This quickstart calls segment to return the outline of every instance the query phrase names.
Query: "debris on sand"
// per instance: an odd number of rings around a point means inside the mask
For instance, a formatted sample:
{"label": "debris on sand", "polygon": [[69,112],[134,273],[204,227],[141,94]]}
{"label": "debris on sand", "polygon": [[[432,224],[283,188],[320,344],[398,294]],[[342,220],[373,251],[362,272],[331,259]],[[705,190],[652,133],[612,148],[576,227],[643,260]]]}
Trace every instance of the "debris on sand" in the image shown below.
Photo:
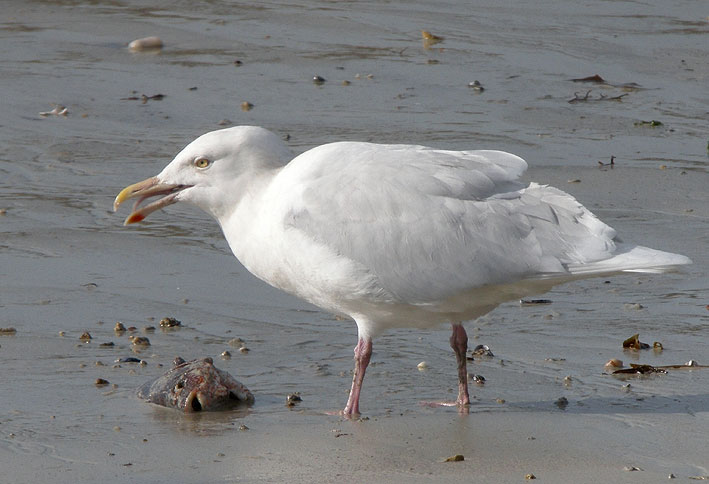
{"label": "debris on sand", "polygon": [[163,41],[157,36],[152,36],[138,39],[131,41],[128,45],[129,50],[134,52],[147,51],[156,51],[162,49],[163,45]]}
{"label": "debris on sand", "polygon": [[634,335],[622,342],[622,347],[625,349],[631,349],[636,350],[649,349],[651,345],[639,341],[639,334],[634,334]]}

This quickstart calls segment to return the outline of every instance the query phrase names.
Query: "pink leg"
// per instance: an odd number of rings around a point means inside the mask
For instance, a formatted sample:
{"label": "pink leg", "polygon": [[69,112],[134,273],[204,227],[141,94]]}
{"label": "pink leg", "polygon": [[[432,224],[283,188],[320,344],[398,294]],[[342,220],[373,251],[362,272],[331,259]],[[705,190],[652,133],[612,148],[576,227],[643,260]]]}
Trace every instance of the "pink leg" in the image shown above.
{"label": "pink leg", "polygon": [[456,403],[460,405],[466,405],[470,403],[468,388],[468,382],[466,356],[468,336],[465,330],[461,323],[452,323],[452,334],[450,340],[450,345],[454,351],[456,356],[458,373],[458,397]]}
{"label": "pink leg", "polygon": [[362,385],[366,369],[370,361],[372,350],[372,342],[371,338],[364,338],[360,337],[357,345],[354,350],[355,365],[352,385],[347,404],[342,413],[346,416],[359,415],[359,399]]}

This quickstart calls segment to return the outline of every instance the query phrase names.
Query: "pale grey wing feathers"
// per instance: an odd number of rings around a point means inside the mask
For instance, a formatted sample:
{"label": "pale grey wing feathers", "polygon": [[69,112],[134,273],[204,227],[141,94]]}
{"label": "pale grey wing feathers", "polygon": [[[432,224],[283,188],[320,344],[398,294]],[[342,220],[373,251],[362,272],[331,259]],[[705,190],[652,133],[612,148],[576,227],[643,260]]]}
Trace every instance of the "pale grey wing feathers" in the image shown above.
{"label": "pale grey wing feathers", "polygon": [[427,304],[443,300],[469,289],[489,284],[502,284],[528,277],[568,275],[567,266],[582,267],[586,263],[610,258],[615,249],[613,229],[602,223],[569,195],[553,188],[532,184],[526,188],[515,180],[527,169],[524,160],[508,153],[493,151],[451,152],[414,146],[359,143],[335,143],[313,149],[294,159],[280,174],[283,190],[289,190],[289,204],[284,213],[287,226],[366,268],[395,300]]}

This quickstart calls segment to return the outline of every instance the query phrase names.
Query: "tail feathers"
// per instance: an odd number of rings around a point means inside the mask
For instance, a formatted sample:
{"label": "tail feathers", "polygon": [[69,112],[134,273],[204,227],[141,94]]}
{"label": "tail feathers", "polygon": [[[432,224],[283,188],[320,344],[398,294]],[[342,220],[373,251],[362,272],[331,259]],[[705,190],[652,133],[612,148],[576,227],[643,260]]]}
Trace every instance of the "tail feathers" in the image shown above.
{"label": "tail feathers", "polygon": [[680,266],[693,263],[688,257],[681,255],[657,250],[640,246],[626,246],[619,244],[613,257],[603,260],[587,263],[570,264],[567,268],[570,273],[576,275],[585,275],[620,272],[662,273],[676,269]]}

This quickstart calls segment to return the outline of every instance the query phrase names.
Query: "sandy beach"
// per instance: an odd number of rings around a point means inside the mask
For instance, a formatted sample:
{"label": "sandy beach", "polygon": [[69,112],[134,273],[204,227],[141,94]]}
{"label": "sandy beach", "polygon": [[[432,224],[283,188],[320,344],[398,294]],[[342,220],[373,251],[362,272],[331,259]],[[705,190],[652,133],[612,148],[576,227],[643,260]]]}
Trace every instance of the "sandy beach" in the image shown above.
{"label": "sandy beach", "polygon": [[[533,475],[537,482],[666,482],[671,474],[681,483],[709,477],[709,369],[671,369],[665,374],[616,376],[603,369],[609,358],[649,365],[709,364],[709,209],[707,11],[689,1],[678,5],[593,2],[584,6],[543,2],[533,7],[447,2],[431,13],[431,5],[303,3],[148,5],[127,2],[84,4],[61,2],[12,2],[0,28],[3,50],[0,162],[0,328],[16,329],[0,336],[0,482],[148,482],[525,482]],[[345,404],[357,327],[257,281],[233,258],[216,224],[194,208],[173,206],[135,227],[122,227],[123,215],[110,210],[119,189],[158,172],[185,144],[206,131],[237,124],[259,124],[285,137],[295,153],[335,140],[417,143],[452,149],[500,149],[522,155],[531,166],[524,179],[550,184],[571,193],[628,241],[689,256],[695,263],[679,273],[590,279],[560,286],[543,296],[553,302],[536,306],[505,305],[467,325],[471,345],[488,344],[495,357],[473,361],[468,372],[485,376],[486,384],[471,386],[474,402],[464,415],[455,408],[432,408],[421,403],[455,396],[455,360],[448,344],[449,331],[395,330],[377,339],[362,398],[363,419],[349,420],[331,414]],[[188,359],[208,356],[250,388],[257,400],[249,409],[188,415],[142,403],[134,394],[140,384],[163,373],[176,355]],[[158,35],[165,43],[160,52],[129,52],[130,40]],[[127,333],[113,332],[118,320],[151,340],[149,348],[135,350]],[[661,342],[663,350],[624,350],[621,342],[637,332],[645,343]],[[179,329],[145,331],[167,315],[183,322]],[[444,37],[437,45],[423,45],[421,29]],[[287,408],[285,395],[298,391],[304,401]],[[228,342],[241,337],[250,351],[242,353]],[[148,364],[115,363],[125,356],[137,356]],[[54,103],[67,107],[67,115],[48,114]],[[598,73],[606,82],[571,82]],[[467,86],[478,79],[483,91]],[[97,377],[111,382],[97,388]],[[78,339],[87,330],[91,342]]]}

